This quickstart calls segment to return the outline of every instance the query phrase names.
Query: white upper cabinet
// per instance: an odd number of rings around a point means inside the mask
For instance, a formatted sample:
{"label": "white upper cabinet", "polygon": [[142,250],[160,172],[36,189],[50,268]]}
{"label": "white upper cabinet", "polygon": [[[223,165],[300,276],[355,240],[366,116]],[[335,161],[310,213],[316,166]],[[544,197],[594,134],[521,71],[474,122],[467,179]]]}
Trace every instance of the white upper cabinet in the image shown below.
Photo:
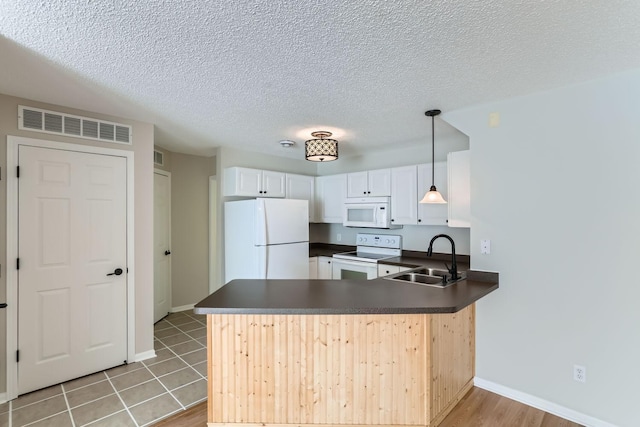
{"label": "white upper cabinet", "polygon": [[[417,223],[420,225],[447,225],[448,217],[448,204],[440,204],[418,203],[418,218]],[[417,165],[417,200],[420,201],[429,190],[432,183],[432,163]],[[447,162],[436,162],[434,170],[435,185],[438,191],[442,194],[443,198],[449,202],[449,197],[447,175]]]}
{"label": "white upper cabinet", "polygon": [[268,197],[285,197],[285,174],[281,172],[269,171],[238,167],[225,168],[225,177],[224,196]]}
{"label": "white upper cabinet", "polygon": [[286,176],[286,198],[291,199],[298,199],[307,200],[309,203],[309,222],[314,222],[315,206],[315,177],[304,175],[291,174],[287,173]]}
{"label": "white upper cabinet", "polygon": [[390,196],[391,194],[391,169],[381,169],[379,170],[375,170],[352,173],[347,174],[347,197]]}
{"label": "white upper cabinet", "polygon": [[417,165],[410,166],[391,168],[391,220],[393,225],[406,225],[417,224],[418,216]]}
{"label": "white upper cabinet", "polygon": [[315,178],[316,186],[316,202],[315,206],[316,212],[315,218],[317,222],[326,223],[338,223],[342,224],[343,218],[342,219],[344,201],[347,191],[347,178],[346,174],[319,176]]}
{"label": "white upper cabinet", "polygon": [[447,157],[448,179],[449,184],[448,199],[448,209],[449,227],[469,228],[471,223],[470,204],[470,150],[464,151],[450,152]]}

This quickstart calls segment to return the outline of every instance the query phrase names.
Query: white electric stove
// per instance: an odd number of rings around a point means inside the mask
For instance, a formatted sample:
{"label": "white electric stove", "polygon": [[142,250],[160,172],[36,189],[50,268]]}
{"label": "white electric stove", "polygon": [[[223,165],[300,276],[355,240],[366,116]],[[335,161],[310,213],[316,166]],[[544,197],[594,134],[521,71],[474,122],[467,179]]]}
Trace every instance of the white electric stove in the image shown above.
{"label": "white electric stove", "polygon": [[357,246],[356,251],[334,254],[332,266],[332,279],[336,280],[349,279],[372,279],[377,278],[377,263],[382,260],[400,256],[402,251],[402,236],[398,235],[358,233],[356,238]]}

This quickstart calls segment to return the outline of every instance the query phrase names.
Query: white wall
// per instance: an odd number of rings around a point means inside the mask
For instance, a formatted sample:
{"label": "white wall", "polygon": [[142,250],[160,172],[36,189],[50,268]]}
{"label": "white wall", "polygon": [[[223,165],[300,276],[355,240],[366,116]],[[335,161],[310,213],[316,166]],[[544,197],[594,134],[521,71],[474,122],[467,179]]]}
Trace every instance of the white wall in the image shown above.
{"label": "white wall", "polygon": [[[640,359],[640,286],[634,270],[640,254],[640,198],[637,191],[640,174],[640,70],[601,80],[447,114],[443,118],[470,136],[472,192],[471,264],[474,269],[500,271],[500,289],[479,302],[477,313],[477,376],[481,378],[546,400],[597,419],[621,426],[639,426],[637,364]],[[575,382],[572,377],[574,363],[587,367],[587,384]],[[489,112],[500,112],[502,122],[498,128],[488,128]],[[479,254],[479,240],[491,239],[492,254]]]}

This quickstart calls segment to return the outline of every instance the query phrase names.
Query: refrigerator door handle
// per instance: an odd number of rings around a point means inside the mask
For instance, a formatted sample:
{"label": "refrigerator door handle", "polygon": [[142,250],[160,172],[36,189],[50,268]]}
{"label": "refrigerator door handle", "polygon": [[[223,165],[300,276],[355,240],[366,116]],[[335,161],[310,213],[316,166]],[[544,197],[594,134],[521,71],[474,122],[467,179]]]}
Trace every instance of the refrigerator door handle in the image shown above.
{"label": "refrigerator door handle", "polygon": [[265,279],[267,278],[268,268],[267,269],[268,263],[268,246],[258,246],[258,278]]}
{"label": "refrigerator door handle", "polygon": [[256,201],[256,223],[255,230],[256,234],[255,239],[255,245],[262,246],[266,245],[267,241],[266,233],[267,229],[266,220],[267,222],[265,204],[263,199],[258,198]]}

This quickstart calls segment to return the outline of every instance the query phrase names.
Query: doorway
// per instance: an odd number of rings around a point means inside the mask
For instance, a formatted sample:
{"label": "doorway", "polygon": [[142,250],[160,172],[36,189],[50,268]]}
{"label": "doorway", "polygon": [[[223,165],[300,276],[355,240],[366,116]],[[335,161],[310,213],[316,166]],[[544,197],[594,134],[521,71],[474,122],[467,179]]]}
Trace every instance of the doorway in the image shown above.
{"label": "doorway", "polygon": [[154,284],[154,324],[166,316],[167,316],[171,308],[171,212],[171,173],[156,169],[154,173]]}
{"label": "doorway", "polygon": [[7,398],[116,366],[133,359],[133,278],[128,271],[133,268],[132,243],[132,192],[133,152],[9,136],[7,140],[8,167],[20,172],[8,176],[7,254],[9,259],[16,258],[16,267],[7,271]]}

